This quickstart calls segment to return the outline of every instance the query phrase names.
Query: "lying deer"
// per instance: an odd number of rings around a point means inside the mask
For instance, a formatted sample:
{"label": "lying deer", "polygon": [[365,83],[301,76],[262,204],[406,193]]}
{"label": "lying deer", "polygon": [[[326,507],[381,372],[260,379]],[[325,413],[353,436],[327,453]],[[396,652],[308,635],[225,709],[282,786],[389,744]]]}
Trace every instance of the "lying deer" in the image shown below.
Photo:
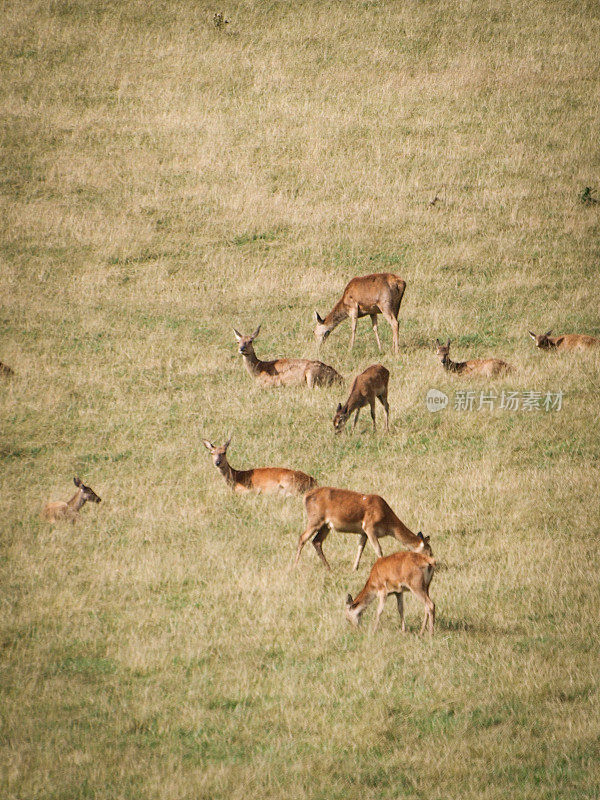
{"label": "lying deer", "polygon": [[390,273],[382,273],[353,278],[345,287],[342,297],[324,319],[315,311],[316,326],[314,332],[315,337],[319,346],[340,323],[349,317],[351,324],[350,350],[354,346],[357,318],[370,316],[379,351],[381,347],[377,325],[377,315],[381,313],[389,323],[392,329],[394,354],[398,355],[398,315],[406,284],[404,280]]}
{"label": "lying deer", "polygon": [[65,519],[69,520],[74,524],[79,516],[79,512],[85,503],[89,501],[97,503],[101,503],[101,498],[89,487],[83,484],[79,477],[74,477],[74,484],[78,489],[74,496],[68,501],[57,501],[47,503],[42,512],[42,517],[49,522],[56,522]]}
{"label": "lying deer", "polygon": [[447,371],[467,376],[477,376],[489,378],[513,372],[513,367],[506,362],[497,358],[481,359],[475,359],[462,362],[454,362],[449,358],[450,342],[449,338],[445,346],[437,339],[437,347],[436,354],[441,357],[442,364]]}
{"label": "lying deer", "polygon": [[373,631],[377,629],[379,621],[388,594],[395,594],[401,621],[401,631],[405,632],[403,593],[409,590],[423,602],[425,607],[425,615],[419,634],[422,635],[428,621],[430,637],[433,635],[435,612],[435,606],[428,593],[430,583],[432,579],[436,562],[432,557],[424,553],[401,551],[376,560],[364,587],[354,601],[349,593],[347,597],[345,614],[349,622],[358,628],[362,613],[377,596],[378,602]]}
{"label": "lying deer", "polygon": [[326,568],[331,569],[322,550],[322,544],[332,529],[342,532],[357,533],[361,535],[353,569],[357,570],[362,553],[368,538],[378,557],[382,557],[382,551],[378,539],[385,536],[391,535],[415,551],[432,555],[429,539],[420,532],[416,535],[409,530],[396,515],[384,499],[374,494],[366,495],[358,492],[328,487],[316,487],[304,496],[304,504],[307,516],[307,526],[299,539],[294,565],[296,568],[302,550],[307,541],[311,539],[316,551]]}
{"label": "lying deer", "polygon": [[274,387],[307,384],[311,389],[315,386],[328,386],[335,382],[343,383],[343,378],[330,366],[322,362],[304,359],[292,359],[284,358],[271,361],[260,361],[254,352],[253,341],[259,335],[260,325],[251,336],[244,336],[234,329],[234,333],[239,346],[238,349],[243,358],[245,366],[250,375],[263,387]]}
{"label": "lying deer", "polygon": [[231,436],[223,446],[216,447],[209,441],[203,440],[204,445],[212,455],[213,463],[223,476],[226,482],[234,491],[241,492],[275,493],[279,492],[285,495],[302,495],[317,485],[316,480],[311,476],[303,472],[289,469],[268,467],[245,470],[235,470],[229,464],[227,458],[227,450],[231,440]]}
{"label": "lying deer", "polygon": [[574,350],[586,350],[594,348],[600,345],[600,339],[588,335],[580,334],[569,334],[551,337],[552,329],[546,333],[538,336],[529,330],[529,334],[535,342],[536,346],[541,349]]}
{"label": "lying deer", "polygon": [[385,414],[385,423],[386,431],[389,431],[389,405],[387,399],[389,372],[381,363],[370,366],[355,379],[349,396],[344,405],[338,404],[333,421],[334,431],[339,434],[343,429],[347,420],[355,410],[355,414],[352,428],[354,432],[361,408],[368,404],[370,407],[374,430],[376,430],[375,410],[375,399],[379,400],[383,406]]}

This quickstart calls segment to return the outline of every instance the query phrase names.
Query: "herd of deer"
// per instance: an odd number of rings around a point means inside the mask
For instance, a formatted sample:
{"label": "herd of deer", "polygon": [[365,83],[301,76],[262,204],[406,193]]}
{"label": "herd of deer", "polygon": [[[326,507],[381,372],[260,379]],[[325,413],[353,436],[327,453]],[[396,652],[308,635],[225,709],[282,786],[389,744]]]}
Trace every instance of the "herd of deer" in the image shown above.
{"label": "herd of deer", "polygon": [[[202,440],[212,457],[213,463],[230,487],[237,492],[277,493],[303,496],[307,527],[299,538],[294,564],[297,566],[303,546],[310,540],[325,567],[330,569],[321,546],[331,530],[358,534],[360,539],[352,570],[357,570],[366,542],[370,542],[378,557],[363,588],[354,601],[349,594],[346,601],[346,618],[356,626],[368,604],[378,597],[375,629],[388,594],[396,594],[402,632],[405,631],[402,594],[409,590],[423,602],[426,611],[420,633],[428,626],[429,634],[433,634],[435,607],[428,594],[435,565],[429,539],[420,532],[415,534],[401,521],[382,497],[343,489],[319,486],[313,477],[301,471],[270,467],[236,471],[228,462],[227,451],[231,441],[230,437],[224,445],[216,446],[207,440]],[[349,317],[351,325],[350,350],[354,343],[357,319],[370,316],[379,351],[381,347],[377,327],[377,315],[382,314],[392,327],[394,353],[398,354],[398,315],[406,284],[401,278],[389,273],[354,277],[347,285],[341,298],[324,319],[315,311],[316,325],[314,332],[319,347],[341,321]],[[245,336],[233,329],[247,371],[261,387],[273,387],[306,384],[309,388],[343,383],[343,379],[333,367],[316,360],[283,358],[264,362],[256,356],[253,343],[260,331],[260,324],[253,334]],[[337,407],[333,421],[334,432],[339,433],[354,412],[353,431],[361,409],[369,404],[374,429],[376,399],[382,404],[385,414],[385,428],[389,431],[389,407],[387,397],[390,372],[380,364],[370,366],[354,379],[348,399]],[[449,357],[450,339],[444,345],[438,340],[437,354],[446,370],[460,375],[490,378],[509,374],[514,370],[506,361],[494,358],[454,362]],[[99,503],[101,499],[79,479],[74,478],[78,491],[69,501],[47,503],[42,516],[51,523],[65,518],[75,522],[82,507],[88,500]],[[552,330],[539,336],[529,331],[539,349],[585,350],[600,346],[600,339],[585,335],[573,334],[551,337]],[[391,535],[410,549],[383,558],[379,538]]]}

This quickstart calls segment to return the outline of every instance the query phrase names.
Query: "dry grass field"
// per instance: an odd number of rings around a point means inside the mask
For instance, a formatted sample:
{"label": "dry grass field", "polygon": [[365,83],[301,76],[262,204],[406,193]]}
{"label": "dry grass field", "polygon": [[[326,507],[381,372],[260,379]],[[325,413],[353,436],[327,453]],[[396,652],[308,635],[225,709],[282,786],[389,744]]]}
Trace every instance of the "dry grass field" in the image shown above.
{"label": "dry grass field", "polygon": [[[580,800],[600,797],[599,619],[600,521],[600,355],[536,351],[527,330],[599,334],[600,197],[600,6],[594,0],[393,0],[206,3],[202,0],[4,0],[0,46],[0,357],[16,374],[0,378],[0,796],[9,800],[181,800],[399,800]],[[429,534],[438,566],[430,591],[438,612],[434,639],[416,637],[423,607],[407,597],[408,634],[401,636],[393,597],[374,636],[372,606],[357,632],[344,621],[344,600],[361,588],[375,558],[368,544],[358,574],[351,571],[358,537],[333,533],[323,548],[334,570],[328,575],[309,544],[295,572],[291,566],[304,520],[300,499],[234,495],[213,466],[201,439],[222,443],[230,433],[232,466],[287,466],[313,474],[320,483],[381,494],[410,528]],[[316,357],[312,314],[328,312],[352,275],[394,271],[408,282],[400,314],[400,355],[392,356],[390,327],[380,320],[381,356],[367,320],[359,321],[355,349],[348,352],[349,323],[332,332],[319,355],[349,379],[377,360],[390,369],[391,432],[373,435],[367,408],[354,432],[333,437],[332,417],[347,388],[261,390],[243,369],[232,328],[248,333],[262,323],[257,355]],[[450,338],[455,360],[497,355],[516,367],[501,380],[465,380],[444,372],[434,352],[435,337]],[[101,505],[85,505],[77,525],[42,522],[42,503],[71,496],[77,474],[102,497]],[[562,394],[561,409],[501,409],[501,391]],[[450,396],[447,408],[430,414],[424,398],[431,387]],[[473,411],[457,410],[457,391],[473,391]],[[223,12],[229,23],[216,27],[214,13]]]}

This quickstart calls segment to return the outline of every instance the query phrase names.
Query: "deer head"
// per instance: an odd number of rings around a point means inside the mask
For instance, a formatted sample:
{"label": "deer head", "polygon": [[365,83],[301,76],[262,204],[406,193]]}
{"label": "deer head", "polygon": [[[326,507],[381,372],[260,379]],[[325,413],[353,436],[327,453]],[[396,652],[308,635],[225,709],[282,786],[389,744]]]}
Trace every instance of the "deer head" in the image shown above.
{"label": "deer head", "polygon": [[247,355],[254,354],[253,342],[259,333],[261,325],[260,324],[251,336],[244,336],[235,329],[233,331],[238,344],[238,352],[243,355]]}
{"label": "deer head", "polygon": [[74,477],[74,483],[76,487],[80,490],[82,504],[89,501],[91,502],[100,503],[102,499],[88,486],[84,485],[79,477]]}

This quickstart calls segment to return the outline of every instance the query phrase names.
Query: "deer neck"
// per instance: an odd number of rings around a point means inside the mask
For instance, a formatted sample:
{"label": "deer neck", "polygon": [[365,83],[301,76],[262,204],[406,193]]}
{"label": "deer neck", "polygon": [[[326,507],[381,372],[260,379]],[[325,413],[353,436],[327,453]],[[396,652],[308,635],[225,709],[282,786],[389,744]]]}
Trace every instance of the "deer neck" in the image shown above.
{"label": "deer neck", "polygon": [[418,549],[422,543],[422,540],[416,535],[397,517],[394,526],[394,534],[397,539],[405,543],[406,545],[414,550]]}
{"label": "deer neck", "polygon": [[442,358],[442,364],[446,370],[450,372],[459,373],[463,371],[467,362],[454,362],[450,359],[449,355],[444,355]]}
{"label": "deer neck", "polygon": [[224,461],[218,468],[225,480],[228,486],[235,489],[236,486],[241,485],[245,485],[244,477],[244,473],[236,470],[230,466],[228,462]]}
{"label": "deer neck", "polygon": [[80,488],[71,499],[67,503],[68,507],[75,511],[79,511],[86,501],[83,491]]}
{"label": "deer neck", "polygon": [[330,332],[349,316],[348,309],[342,297],[336,304],[323,321],[323,323]]}
{"label": "deer neck", "polygon": [[246,368],[250,375],[254,376],[260,373],[260,366],[262,362],[258,359],[253,349],[246,353],[242,353],[244,364]]}

